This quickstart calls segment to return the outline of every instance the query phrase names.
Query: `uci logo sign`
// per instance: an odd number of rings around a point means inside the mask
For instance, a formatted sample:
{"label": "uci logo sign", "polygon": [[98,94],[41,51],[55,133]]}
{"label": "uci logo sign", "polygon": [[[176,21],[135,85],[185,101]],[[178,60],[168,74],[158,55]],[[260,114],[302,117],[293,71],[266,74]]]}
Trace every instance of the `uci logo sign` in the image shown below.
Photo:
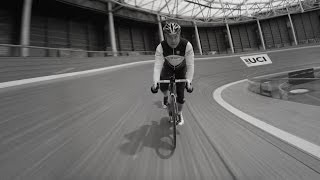
{"label": "uci logo sign", "polygon": [[249,67],[253,66],[257,66],[261,65],[270,64],[272,63],[271,59],[269,58],[267,54],[259,54],[261,55],[256,55],[240,57],[245,64]]}

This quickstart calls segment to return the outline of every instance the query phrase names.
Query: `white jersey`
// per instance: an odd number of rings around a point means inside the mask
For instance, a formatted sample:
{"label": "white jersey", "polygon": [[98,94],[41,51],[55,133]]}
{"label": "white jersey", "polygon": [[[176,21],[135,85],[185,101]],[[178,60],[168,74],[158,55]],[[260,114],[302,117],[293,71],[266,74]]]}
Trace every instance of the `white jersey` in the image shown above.
{"label": "white jersey", "polygon": [[155,55],[154,73],[153,78],[154,83],[158,82],[160,79],[160,74],[163,67],[164,62],[166,61],[174,68],[178,68],[183,62],[185,59],[187,68],[186,77],[190,82],[192,82],[194,73],[194,52],[191,43],[186,40],[182,38],[181,39],[179,45],[175,48],[173,48],[169,47],[165,41],[161,42],[157,47]]}

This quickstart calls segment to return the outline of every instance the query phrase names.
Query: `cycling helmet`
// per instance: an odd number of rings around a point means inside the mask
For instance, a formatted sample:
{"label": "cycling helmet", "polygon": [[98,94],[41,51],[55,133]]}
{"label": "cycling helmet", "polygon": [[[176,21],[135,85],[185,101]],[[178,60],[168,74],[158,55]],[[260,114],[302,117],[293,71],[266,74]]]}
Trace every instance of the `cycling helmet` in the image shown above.
{"label": "cycling helmet", "polygon": [[178,24],[173,22],[168,22],[170,23],[166,23],[166,24],[163,28],[163,32],[169,34],[177,34],[181,32],[181,28],[179,24],[178,26]]}

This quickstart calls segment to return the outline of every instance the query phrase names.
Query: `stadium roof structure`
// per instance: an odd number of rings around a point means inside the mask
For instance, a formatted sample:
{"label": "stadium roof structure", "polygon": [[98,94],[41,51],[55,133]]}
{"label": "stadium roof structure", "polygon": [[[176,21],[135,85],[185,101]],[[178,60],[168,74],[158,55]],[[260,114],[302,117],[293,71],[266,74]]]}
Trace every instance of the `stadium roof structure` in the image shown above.
{"label": "stadium roof structure", "polygon": [[121,7],[125,7],[137,9],[151,13],[160,15],[162,17],[171,19],[175,19],[213,23],[230,22],[234,22],[249,21],[255,19],[263,19],[276,16],[279,16],[290,13],[302,12],[306,10],[315,9],[319,8],[320,4],[320,0],[101,0],[99,1],[112,2],[121,6]]}

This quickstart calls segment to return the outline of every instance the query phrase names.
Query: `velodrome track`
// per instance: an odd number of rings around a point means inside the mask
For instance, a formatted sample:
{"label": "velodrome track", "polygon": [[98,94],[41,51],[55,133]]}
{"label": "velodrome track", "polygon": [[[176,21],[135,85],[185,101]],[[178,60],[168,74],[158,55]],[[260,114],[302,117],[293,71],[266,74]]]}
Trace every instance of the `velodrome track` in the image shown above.
{"label": "velodrome track", "polygon": [[242,62],[239,57],[200,60],[196,60],[194,84],[195,90],[192,94],[186,94],[187,101],[184,110],[185,125],[178,127],[178,136],[177,149],[172,151],[169,144],[171,131],[167,121],[167,112],[160,108],[162,97],[160,93],[153,95],[150,91],[152,80],[153,63],[127,67],[86,76],[63,79],[57,81],[40,83],[34,85],[10,88],[0,89],[0,179],[30,179],[34,180],[91,179],[153,179],[157,180],[168,179],[210,179],[271,180],[275,179],[298,180],[315,180],[320,179],[320,172],[316,169],[309,166],[303,160],[294,156],[295,152],[288,152],[279,147],[279,143],[274,143],[275,138],[264,135],[252,127],[248,128],[242,120],[219,105],[212,97],[212,92],[220,86],[256,75],[260,75],[304,67],[319,66],[320,62],[319,47],[305,49],[268,53],[274,64],[265,66],[248,68]]}

